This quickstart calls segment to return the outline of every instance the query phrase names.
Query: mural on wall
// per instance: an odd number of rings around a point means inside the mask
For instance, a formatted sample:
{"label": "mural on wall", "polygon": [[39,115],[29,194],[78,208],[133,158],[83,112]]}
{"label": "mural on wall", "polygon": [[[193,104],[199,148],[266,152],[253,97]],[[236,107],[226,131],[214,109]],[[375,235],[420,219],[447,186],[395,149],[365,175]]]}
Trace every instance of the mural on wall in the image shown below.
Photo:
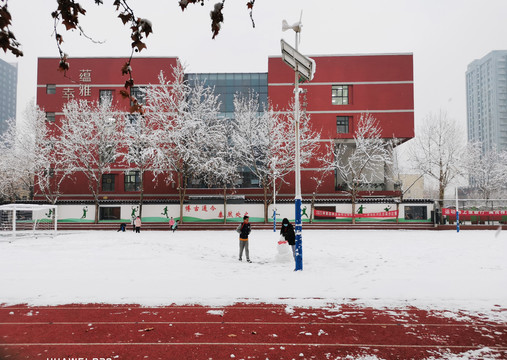
{"label": "mural on wall", "polygon": [[81,217],[81,219],[85,219],[87,218],[88,206],[86,206],[82,208],[83,214]]}
{"label": "mural on wall", "polygon": [[[263,222],[264,209],[262,204],[229,204],[226,212],[222,204],[184,204],[184,221],[194,222],[223,222],[225,217],[227,222],[241,222],[244,215],[248,215],[251,222]],[[391,210],[397,208],[393,203],[385,204],[360,204],[356,214],[352,214],[350,204],[326,204],[326,208],[334,210],[326,210],[316,209],[314,213],[316,222],[323,217],[328,221],[349,221],[353,217],[365,221],[396,221],[399,212]],[[179,221],[179,204],[154,204],[143,206],[143,221],[167,223],[171,217]],[[58,221],[67,222],[92,222],[95,214],[94,208],[80,204],[73,205],[58,205]],[[118,219],[108,220],[129,223],[139,215],[139,206],[128,204],[113,206],[120,208],[114,213],[118,215]],[[276,217],[281,219],[285,217],[294,222],[294,204],[288,203],[286,204],[277,204]],[[308,203],[302,206],[302,221],[309,221],[309,215],[310,207]],[[420,208],[428,209],[421,218],[427,217],[425,213],[430,214],[434,204],[419,204]],[[405,219],[405,207],[401,207],[399,213],[399,219]],[[49,211],[43,215],[50,217],[55,215],[55,211]],[[270,204],[269,212],[273,215],[273,206]],[[270,222],[274,220],[271,216]]]}
{"label": "mural on wall", "polygon": [[139,211],[139,207],[135,207],[131,206],[131,213],[130,217],[133,219],[134,219],[138,216],[135,214]]}

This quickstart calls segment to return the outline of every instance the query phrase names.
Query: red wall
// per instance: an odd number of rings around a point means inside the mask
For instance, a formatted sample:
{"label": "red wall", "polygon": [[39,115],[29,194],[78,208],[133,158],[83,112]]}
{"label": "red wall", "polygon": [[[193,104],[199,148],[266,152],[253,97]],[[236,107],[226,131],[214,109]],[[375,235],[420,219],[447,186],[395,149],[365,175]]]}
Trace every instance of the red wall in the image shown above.
{"label": "red wall", "polygon": [[[324,143],[341,138],[352,138],[361,113],[371,113],[379,122],[383,137],[388,138],[398,137],[406,141],[414,136],[414,102],[413,79],[413,54],[381,55],[321,56],[309,56],[316,62],[316,72],[313,80],[299,85],[307,92],[301,95],[301,102],[307,102],[306,110],[311,117],[311,123],[314,129],[321,131],[322,144],[320,153],[308,164],[302,166],[301,179],[302,193],[308,195],[316,191],[315,182],[311,178],[319,174],[309,169],[319,168],[318,157],[323,154],[325,147]],[[294,95],[294,71],[279,57],[271,57],[268,61],[268,97],[278,110],[286,110]],[[349,105],[332,105],[332,88],[334,84],[349,85]],[[323,183],[317,191],[321,194],[336,194],[334,174],[330,173],[324,179]],[[349,134],[337,134],[336,116],[350,116]],[[294,174],[288,176],[290,183],[282,188],[282,193],[294,193]]]}
{"label": "red wall", "polygon": [[[129,101],[120,97],[120,90],[125,90],[124,84],[129,79],[128,75],[122,75],[122,68],[126,61],[126,58],[75,58],[69,59],[70,69],[65,73],[58,71],[59,58],[38,58],[37,90],[37,104],[47,112],[61,112],[64,103],[68,100],[64,95],[64,89],[70,88],[74,89],[74,99],[99,100],[99,90],[114,90],[113,104],[117,102],[120,108],[126,110],[130,106]],[[162,69],[168,78],[172,71],[171,66],[176,66],[177,58],[135,58],[132,62],[134,85],[138,86],[158,83],[158,75]],[[91,70],[91,82],[85,82],[80,79],[80,70]],[[90,96],[79,96],[79,85],[90,85]],[[46,94],[46,84],[57,84],[56,94]]]}
{"label": "red wall", "polygon": [[[383,131],[383,136],[387,138],[395,137],[407,139],[414,137],[414,102],[413,79],[413,55],[359,55],[357,56],[320,56],[312,57],[316,63],[316,70],[314,79],[310,82],[301,84],[301,88],[306,90],[307,105],[306,109],[311,116],[315,129],[322,129],[324,138],[352,138],[355,124],[361,113],[369,112],[377,118]],[[272,103],[283,109],[293,99],[294,79],[294,71],[284,63],[281,57],[271,57],[268,61],[268,95]],[[333,84],[347,84],[351,87],[349,105],[333,105],[331,101],[331,90]],[[350,127],[351,132],[347,135],[336,135],[336,117],[338,116],[353,116],[353,121]]]}
{"label": "red wall", "polygon": [[[324,56],[311,57],[317,62],[315,77],[311,82],[300,85],[307,93],[300,98],[308,103],[306,109],[310,115],[314,129],[321,131],[323,140],[321,148],[322,153],[326,142],[338,138],[352,138],[355,127],[362,112],[370,112],[378,119],[386,138],[398,137],[407,140],[414,136],[413,56],[408,54],[388,55]],[[40,58],[38,62],[37,95],[37,104],[47,112],[55,112],[58,120],[61,116],[62,105],[68,100],[64,97],[64,89],[69,88],[74,89],[74,95],[76,99],[98,100],[100,89],[114,90],[113,102],[118,102],[118,107],[122,110],[128,110],[130,102],[119,95],[128,76],[122,76],[121,69],[125,62],[126,58],[80,58],[70,59],[70,68],[65,75],[57,70],[60,58]],[[294,71],[278,57],[270,57],[268,61],[268,96],[273,105],[279,110],[286,109],[293,96]],[[177,58],[135,58],[132,63],[134,83],[139,86],[158,82],[157,76],[163,69],[169,79],[172,72],[171,66],[176,66]],[[176,186],[167,185],[161,178],[157,187],[151,174],[147,174],[145,180],[145,198],[173,198],[177,193]],[[64,195],[60,199],[90,199],[87,182],[82,175],[76,174],[75,181],[68,180],[62,187]],[[124,183],[123,166],[118,165],[111,173],[116,173],[115,193],[105,192],[101,195],[110,199],[120,199],[137,198],[138,192],[124,192]],[[313,169],[319,167],[316,156],[309,164],[303,165],[301,175],[303,196],[310,196],[315,190],[315,184],[310,178],[318,174]],[[333,84],[347,84],[351,86],[350,105],[331,105],[331,90]],[[349,134],[337,134],[336,123],[336,115],[352,117]],[[321,194],[337,194],[334,187],[334,174],[330,173],[325,179],[323,185],[317,190]],[[282,187],[281,196],[289,196],[294,193],[294,174],[289,174],[286,180],[290,183]],[[235,189],[236,194],[262,196],[262,188],[253,189]],[[221,190],[205,189],[189,189],[188,194],[208,194],[221,193]],[[80,70],[91,70],[91,82],[83,82],[80,78]],[[90,85],[90,96],[79,96],[79,86]],[[57,84],[56,94],[46,94],[46,84]]]}

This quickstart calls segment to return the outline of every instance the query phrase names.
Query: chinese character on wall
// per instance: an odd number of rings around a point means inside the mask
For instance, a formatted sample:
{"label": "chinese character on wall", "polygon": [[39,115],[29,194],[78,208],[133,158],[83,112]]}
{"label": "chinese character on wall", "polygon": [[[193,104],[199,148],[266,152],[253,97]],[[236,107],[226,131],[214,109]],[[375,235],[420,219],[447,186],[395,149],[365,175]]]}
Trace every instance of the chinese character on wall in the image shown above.
{"label": "chinese character on wall", "polygon": [[91,90],[90,85],[86,84],[80,84],[79,89],[79,95],[82,96],[91,96]]}
{"label": "chinese character on wall", "polygon": [[62,93],[63,98],[65,98],[67,100],[73,99],[74,97],[74,89],[72,88],[63,88]]}
{"label": "chinese character on wall", "polygon": [[79,77],[81,82],[91,82],[91,70],[80,70],[80,72]]}

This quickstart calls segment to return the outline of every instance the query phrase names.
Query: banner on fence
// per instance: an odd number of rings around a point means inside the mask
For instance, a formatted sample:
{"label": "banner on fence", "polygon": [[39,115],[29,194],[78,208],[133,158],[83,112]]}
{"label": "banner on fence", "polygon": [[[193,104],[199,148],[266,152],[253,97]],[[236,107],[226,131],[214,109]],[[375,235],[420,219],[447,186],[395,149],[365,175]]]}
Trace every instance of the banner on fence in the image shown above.
{"label": "banner on fence", "polygon": [[[461,210],[459,211],[460,215],[484,216],[501,215],[507,215],[507,210],[489,211],[485,211],[465,210]],[[455,216],[456,214],[456,210],[454,209],[442,208],[442,213],[444,216],[449,215]]]}
{"label": "banner on fence", "polygon": [[315,217],[320,217],[353,218],[381,218],[394,217],[398,217],[398,210],[372,213],[355,214],[349,213],[341,213],[328,211],[318,210],[314,210]]}

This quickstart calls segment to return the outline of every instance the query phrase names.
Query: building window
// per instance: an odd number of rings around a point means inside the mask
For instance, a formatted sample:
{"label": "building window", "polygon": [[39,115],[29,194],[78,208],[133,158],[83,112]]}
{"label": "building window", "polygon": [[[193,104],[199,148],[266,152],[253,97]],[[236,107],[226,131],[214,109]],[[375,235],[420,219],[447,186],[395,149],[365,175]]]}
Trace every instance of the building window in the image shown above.
{"label": "building window", "polygon": [[425,206],[405,206],[404,210],[405,214],[405,220],[426,220],[427,218],[427,207]]}
{"label": "building window", "polygon": [[50,169],[45,169],[44,172],[44,176],[50,177],[50,178],[54,177],[55,173],[55,172],[54,168],[48,168]]}
{"label": "building window", "polygon": [[133,171],[125,173],[125,178],[124,183],[125,187],[125,191],[139,191],[140,189],[140,172],[138,171]]}
{"label": "building window", "polygon": [[99,210],[99,220],[121,220],[121,207],[117,206],[119,207],[100,207]]}
{"label": "building window", "polygon": [[102,104],[105,102],[112,103],[114,90],[99,90],[99,103]]}
{"label": "building window", "polygon": [[46,118],[48,122],[55,122],[55,113],[53,112],[46,112]]}
{"label": "building window", "polygon": [[127,114],[127,118],[126,116],[127,122],[126,120],[127,126],[135,126],[139,123],[138,119],[139,115],[137,114]]}
{"label": "building window", "polygon": [[333,85],[332,88],[332,104],[335,105],[347,105],[349,104],[350,86],[346,85]]}
{"label": "building window", "polygon": [[340,134],[348,134],[349,132],[349,117],[347,116],[337,116],[337,133]]}
{"label": "building window", "polygon": [[[145,88],[143,87],[131,87],[131,90],[130,95],[137,100],[138,104],[140,104],[144,105],[145,103]],[[131,103],[131,107],[133,104],[134,103]]]}
{"label": "building window", "polygon": [[113,163],[116,159],[116,154],[114,145],[107,144],[101,148],[100,151],[100,158],[101,162],[106,163]]}
{"label": "building window", "polygon": [[111,192],[115,191],[115,174],[103,174],[102,177],[102,191],[107,192]]}
{"label": "building window", "polygon": [[46,94],[56,94],[56,85],[54,84],[47,84],[46,87]]}

